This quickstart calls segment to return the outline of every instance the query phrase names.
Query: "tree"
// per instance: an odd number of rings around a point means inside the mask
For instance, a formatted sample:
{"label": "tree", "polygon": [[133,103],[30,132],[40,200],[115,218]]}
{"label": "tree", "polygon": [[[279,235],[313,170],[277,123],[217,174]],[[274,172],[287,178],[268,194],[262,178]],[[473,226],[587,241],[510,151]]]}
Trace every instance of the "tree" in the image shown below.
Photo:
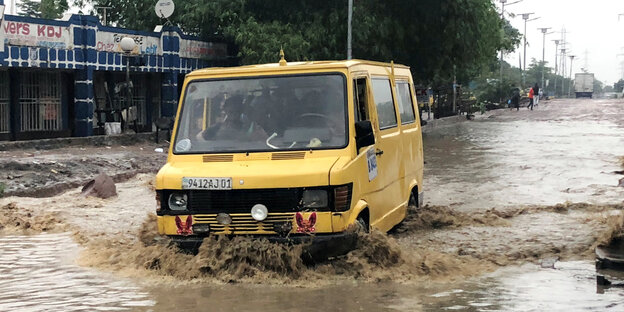
{"label": "tree", "polygon": [[22,1],[16,4],[18,8],[21,12],[18,14],[22,16],[37,17],[41,17],[40,8],[40,1],[28,0],[22,0]]}
{"label": "tree", "polygon": [[[491,0],[359,0],[354,2],[353,17],[353,54],[355,58],[397,62],[411,66],[416,82],[435,86],[448,86],[453,79],[466,83],[481,73],[496,56],[499,50],[513,51],[519,41],[519,32],[501,20]],[[169,19],[189,33],[196,34],[205,39],[224,38],[235,42],[239,48],[238,56],[243,64],[277,62],[279,48],[284,47],[287,60],[322,60],[346,58],[347,41],[347,1],[325,0],[306,1],[302,0],[187,0],[176,2],[176,13]],[[88,3],[94,6],[113,6],[107,19],[115,25],[142,30],[152,30],[156,24],[162,24],[153,11],[154,0],[74,0],[78,6]]]}
{"label": "tree", "polygon": [[29,0],[23,0],[17,5],[21,12],[20,15],[40,18],[53,19],[57,19],[62,17],[64,13],[68,10],[69,6],[67,0],[43,0],[39,1]]}
{"label": "tree", "polygon": [[620,79],[619,81],[615,83],[613,87],[615,92],[619,93],[623,92],[624,88],[624,79]]}

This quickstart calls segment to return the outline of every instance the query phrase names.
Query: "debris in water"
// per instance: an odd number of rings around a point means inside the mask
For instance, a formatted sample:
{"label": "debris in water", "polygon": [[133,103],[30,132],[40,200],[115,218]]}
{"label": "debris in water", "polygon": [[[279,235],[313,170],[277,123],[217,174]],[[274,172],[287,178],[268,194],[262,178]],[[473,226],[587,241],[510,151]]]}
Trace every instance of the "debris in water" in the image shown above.
{"label": "debris in water", "polygon": [[555,267],[556,262],[559,260],[559,257],[554,257],[550,258],[542,259],[540,264],[541,268],[545,268],[554,269]]}
{"label": "debris in water", "polygon": [[112,197],[117,195],[115,183],[112,178],[104,173],[100,173],[95,179],[90,181],[83,187],[81,192],[83,196],[94,196],[105,199]]}

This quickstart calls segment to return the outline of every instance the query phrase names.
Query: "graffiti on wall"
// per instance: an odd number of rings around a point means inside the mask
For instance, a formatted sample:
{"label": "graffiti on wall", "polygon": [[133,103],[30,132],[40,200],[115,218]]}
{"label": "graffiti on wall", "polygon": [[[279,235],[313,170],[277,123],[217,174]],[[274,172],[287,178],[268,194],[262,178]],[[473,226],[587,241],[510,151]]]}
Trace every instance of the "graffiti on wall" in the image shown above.
{"label": "graffiti on wall", "polygon": [[120,46],[121,38],[128,37],[134,39],[136,45],[135,49],[131,52],[132,54],[143,55],[147,54],[150,55],[162,55],[162,50],[160,46],[160,38],[138,35],[124,34],[100,31],[96,35],[96,51],[115,52],[124,52]]}
{"label": "graffiti on wall", "polygon": [[0,31],[4,37],[4,43],[16,46],[42,47],[60,49],[72,49],[73,29],[69,27],[40,24],[22,22],[8,21],[4,20]]}
{"label": "graffiti on wall", "polygon": [[212,59],[219,59],[227,57],[227,45],[224,43],[218,43],[206,42],[191,40],[186,40],[182,39],[180,43],[180,56],[187,58]]}

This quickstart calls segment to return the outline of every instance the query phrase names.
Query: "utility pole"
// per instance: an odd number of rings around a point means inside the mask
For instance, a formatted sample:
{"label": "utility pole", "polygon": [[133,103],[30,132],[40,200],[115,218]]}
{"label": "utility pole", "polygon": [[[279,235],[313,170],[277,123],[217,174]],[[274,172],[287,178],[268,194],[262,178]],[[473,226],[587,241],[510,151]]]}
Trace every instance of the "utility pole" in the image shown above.
{"label": "utility pole", "polygon": [[103,10],[103,24],[104,26],[108,26],[107,23],[107,11],[108,9],[112,9],[112,7],[104,6],[98,6],[94,8],[97,10]]}
{"label": "utility pole", "polygon": [[554,41],[556,46],[555,51],[555,67],[554,86],[554,95],[556,98],[557,84],[558,67],[558,63],[557,59],[559,50],[558,52],[558,50],[559,40],[552,40]]}
{"label": "utility pole", "polygon": [[348,39],[347,48],[347,59],[350,60],[352,59],[352,18],[353,4],[353,0],[348,0],[348,36],[347,41]]}
{"label": "utility pole", "polygon": [[550,29],[550,27],[546,28],[537,28],[542,31],[543,37],[543,53],[542,62],[541,67],[542,65],[541,74],[542,74],[541,79],[541,88],[543,88],[545,89],[545,64],[545,37],[547,33],[548,29]]}
{"label": "utility pole", "polygon": [[573,63],[575,56],[576,55],[569,55],[570,61],[570,79],[568,93],[568,97],[571,97],[571,88],[573,83],[572,82]]}

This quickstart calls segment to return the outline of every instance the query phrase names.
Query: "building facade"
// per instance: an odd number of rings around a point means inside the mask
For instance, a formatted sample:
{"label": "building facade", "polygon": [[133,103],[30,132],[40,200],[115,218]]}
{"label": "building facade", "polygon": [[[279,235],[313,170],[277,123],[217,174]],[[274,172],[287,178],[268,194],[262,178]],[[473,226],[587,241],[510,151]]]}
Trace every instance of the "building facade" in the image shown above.
{"label": "building facade", "polygon": [[[131,120],[130,127],[142,132],[155,130],[153,122],[158,118],[174,116],[184,75],[198,68],[229,65],[227,44],[223,43],[202,41],[197,38],[183,34],[179,28],[171,26],[162,27],[156,32],[144,32],[103,26],[95,16],[74,15],[67,21],[52,20],[6,15],[1,22],[0,37],[0,140],[16,140],[70,136],[84,137],[104,133],[104,123]],[[135,49],[128,53],[121,50],[120,42],[125,36],[134,39]],[[131,86],[127,83],[126,71],[129,67]]]}

